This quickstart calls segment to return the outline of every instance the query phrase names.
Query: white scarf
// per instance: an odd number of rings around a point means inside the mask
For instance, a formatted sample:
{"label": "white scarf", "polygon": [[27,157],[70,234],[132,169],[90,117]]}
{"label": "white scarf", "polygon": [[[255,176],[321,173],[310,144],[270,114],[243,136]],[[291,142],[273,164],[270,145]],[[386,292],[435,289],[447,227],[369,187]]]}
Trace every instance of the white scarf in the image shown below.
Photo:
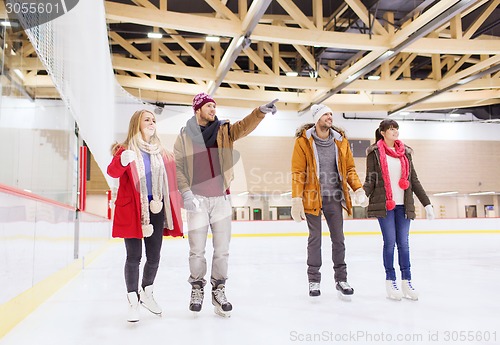
{"label": "white scarf", "polygon": [[153,227],[150,223],[149,209],[154,214],[160,213],[162,206],[162,198],[164,203],[165,217],[166,228],[171,229],[173,224],[169,200],[169,193],[168,180],[161,152],[161,147],[156,144],[150,144],[146,142],[141,138],[138,138],[137,143],[140,150],[150,155],[151,174],[152,186],[152,193],[153,199],[148,203],[148,192],[146,184],[146,173],[143,158],[141,153],[137,154],[137,164],[140,186],[141,214],[141,221],[144,237],[149,237],[153,232]]}

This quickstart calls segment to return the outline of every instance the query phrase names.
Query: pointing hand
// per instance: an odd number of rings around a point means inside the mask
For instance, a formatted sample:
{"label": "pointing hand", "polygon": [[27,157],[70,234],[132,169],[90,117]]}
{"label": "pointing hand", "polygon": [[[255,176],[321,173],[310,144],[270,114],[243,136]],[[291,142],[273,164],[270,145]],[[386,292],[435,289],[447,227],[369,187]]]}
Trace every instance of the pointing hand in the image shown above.
{"label": "pointing hand", "polygon": [[266,114],[270,112],[274,115],[277,111],[277,109],[275,103],[279,101],[279,99],[276,99],[271,102],[260,106],[259,109],[261,112]]}

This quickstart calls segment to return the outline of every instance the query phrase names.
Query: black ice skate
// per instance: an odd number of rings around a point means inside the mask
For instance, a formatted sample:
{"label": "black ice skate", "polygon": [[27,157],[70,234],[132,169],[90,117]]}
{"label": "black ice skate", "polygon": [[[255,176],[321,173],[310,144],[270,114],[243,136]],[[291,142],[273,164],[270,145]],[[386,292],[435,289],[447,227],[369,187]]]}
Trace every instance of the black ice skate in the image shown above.
{"label": "black ice skate", "polygon": [[200,312],[202,308],[202,306],[204,295],[204,289],[201,285],[193,284],[192,286],[190,304],[188,309],[194,312]]}
{"label": "black ice skate", "polygon": [[320,296],[321,295],[320,288],[320,283],[318,282],[309,282],[309,296],[314,297]]}
{"label": "black ice skate", "polygon": [[217,287],[212,290],[212,303],[214,306],[214,310],[217,315],[224,317],[230,317],[232,309],[232,305],[227,300],[225,293],[225,284],[218,284]]}
{"label": "black ice skate", "polygon": [[350,301],[352,296],[354,292],[354,290],[347,282],[343,281],[344,282],[337,282],[336,285],[336,289],[338,290],[338,294],[340,298],[340,299],[348,301]]}

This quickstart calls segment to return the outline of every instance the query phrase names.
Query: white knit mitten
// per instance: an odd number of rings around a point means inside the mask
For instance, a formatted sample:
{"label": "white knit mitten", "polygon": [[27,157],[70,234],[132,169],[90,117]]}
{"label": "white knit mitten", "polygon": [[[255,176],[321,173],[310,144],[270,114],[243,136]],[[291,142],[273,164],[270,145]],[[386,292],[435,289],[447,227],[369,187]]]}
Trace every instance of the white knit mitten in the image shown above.
{"label": "white knit mitten", "polygon": [[362,207],[367,207],[369,203],[369,200],[366,195],[363,189],[364,188],[360,188],[355,191],[355,199],[356,203],[360,205]]}
{"label": "white knit mitten", "polygon": [[429,220],[433,220],[435,218],[434,209],[433,211],[433,206],[430,204],[426,206],[425,205],[426,217]]}
{"label": "white knit mitten", "polygon": [[135,152],[131,150],[126,150],[121,153],[121,155],[120,159],[122,166],[126,166],[133,161],[137,159],[137,156]]}
{"label": "white knit mitten", "polygon": [[144,237],[150,237],[153,233],[154,229],[152,224],[148,224],[146,225],[142,225],[143,238]]}

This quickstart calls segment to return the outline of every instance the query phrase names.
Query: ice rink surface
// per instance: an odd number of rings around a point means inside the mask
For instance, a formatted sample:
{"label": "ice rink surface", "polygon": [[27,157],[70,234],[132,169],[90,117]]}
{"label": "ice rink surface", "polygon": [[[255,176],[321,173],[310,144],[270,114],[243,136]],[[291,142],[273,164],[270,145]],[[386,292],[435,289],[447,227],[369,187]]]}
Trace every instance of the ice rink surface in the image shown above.
{"label": "ice rink surface", "polygon": [[[480,234],[412,234],[410,240],[413,282],[420,295],[419,301],[393,301],[386,298],[381,252],[382,240],[381,235],[352,235],[346,237],[346,259],[348,266],[348,280],[356,291],[350,302],[339,299],[334,287],[329,238],[323,235],[323,258],[321,296],[309,298],[306,273],[306,236],[251,237],[234,237],[231,242],[229,274],[226,290],[228,298],[234,307],[231,318],[222,318],[214,314],[208,285],[202,311],[196,315],[188,310],[190,292],[187,239],[170,239],[163,242],[162,259],[155,285],[155,298],[163,309],[163,317],[158,317],[141,308],[141,321],[133,324],[126,322],[127,305],[123,271],[125,251],[122,240],[113,240],[106,251],[2,339],[0,344],[5,345],[162,344],[398,344],[500,344],[500,234]],[[210,265],[211,247],[207,246],[207,257]]]}

